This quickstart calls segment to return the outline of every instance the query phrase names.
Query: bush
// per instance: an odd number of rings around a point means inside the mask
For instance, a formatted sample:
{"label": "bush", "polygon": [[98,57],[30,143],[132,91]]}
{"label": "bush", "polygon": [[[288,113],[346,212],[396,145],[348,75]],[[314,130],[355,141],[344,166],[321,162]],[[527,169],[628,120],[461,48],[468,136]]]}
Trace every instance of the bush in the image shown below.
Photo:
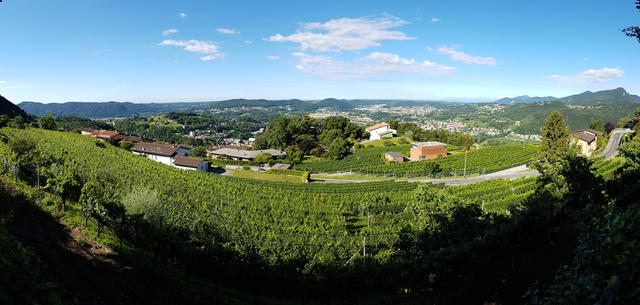
{"label": "bush", "polygon": [[120,147],[126,150],[129,150],[134,146],[136,145],[133,142],[129,141],[124,140],[126,141],[121,142]]}

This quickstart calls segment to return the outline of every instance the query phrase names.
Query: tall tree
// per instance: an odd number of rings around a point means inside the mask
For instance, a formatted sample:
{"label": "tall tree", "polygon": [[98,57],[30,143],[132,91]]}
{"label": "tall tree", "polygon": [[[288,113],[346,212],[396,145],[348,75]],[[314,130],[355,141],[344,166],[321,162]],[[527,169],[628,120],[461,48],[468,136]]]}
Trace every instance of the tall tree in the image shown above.
{"label": "tall tree", "polygon": [[567,153],[570,143],[569,132],[564,119],[561,113],[557,111],[553,111],[546,120],[544,126],[541,130],[542,139],[541,144],[541,151],[540,151],[542,159],[549,162],[553,162],[561,160]]}

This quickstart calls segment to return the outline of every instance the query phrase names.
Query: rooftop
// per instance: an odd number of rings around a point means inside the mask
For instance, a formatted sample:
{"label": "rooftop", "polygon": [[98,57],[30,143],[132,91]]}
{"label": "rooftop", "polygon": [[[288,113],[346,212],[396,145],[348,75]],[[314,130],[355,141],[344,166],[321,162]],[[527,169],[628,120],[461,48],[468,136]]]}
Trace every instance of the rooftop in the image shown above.
{"label": "rooftop", "polygon": [[371,131],[382,127],[389,126],[389,124],[385,122],[381,123],[379,123],[368,127],[367,126],[366,131]]}
{"label": "rooftop", "polygon": [[578,139],[583,141],[589,144],[593,142],[598,137],[596,136],[601,135],[604,133],[591,129],[579,129],[581,130],[571,131],[570,135],[578,138]]}
{"label": "rooftop", "polygon": [[203,159],[195,158],[190,158],[184,157],[180,155],[181,156],[176,156],[173,164],[177,166],[189,167],[196,168],[204,161]]}
{"label": "rooftop", "polygon": [[265,152],[270,154],[270,155],[275,157],[282,156],[286,155],[286,153],[275,149],[255,150],[231,149],[233,148],[221,148],[211,152],[212,154],[217,155],[224,155],[232,157],[241,158],[252,159],[256,157],[260,154]]}
{"label": "rooftop", "polygon": [[168,144],[164,144],[150,143],[143,142],[137,144],[131,148],[131,151],[143,153],[147,154],[151,154],[163,156],[173,156],[176,152],[177,148],[173,146]]}
{"label": "rooftop", "polygon": [[430,141],[426,142],[415,142],[412,144],[416,147],[420,147],[437,146],[445,146],[446,144],[440,142],[434,141]]}
{"label": "rooftop", "polygon": [[404,154],[403,154],[399,152],[388,152],[385,154],[395,159],[396,158],[403,158],[405,157]]}

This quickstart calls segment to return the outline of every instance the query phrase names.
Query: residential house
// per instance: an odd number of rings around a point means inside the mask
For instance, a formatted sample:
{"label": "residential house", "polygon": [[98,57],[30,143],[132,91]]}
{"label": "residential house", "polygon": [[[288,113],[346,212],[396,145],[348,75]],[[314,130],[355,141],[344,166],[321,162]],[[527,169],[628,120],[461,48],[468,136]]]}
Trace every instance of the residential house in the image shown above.
{"label": "residential house", "polygon": [[388,152],[386,153],[385,154],[385,159],[396,163],[403,163],[405,158],[404,154],[403,154],[399,152]]}
{"label": "residential house", "polygon": [[202,159],[196,158],[189,158],[185,156],[179,154],[174,157],[173,165],[177,168],[188,170],[193,170],[208,171],[208,162]]}
{"label": "residential house", "polygon": [[378,140],[384,138],[392,138],[394,133],[395,134],[396,134],[396,130],[390,128],[389,124],[385,122],[377,124],[368,127],[365,129],[370,135],[370,140]]}
{"label": "residential house", "polygon": [[439,156],[446,157],[448,151],[444,148],[445,144],[439,142],[433,141],[427,142],[419,142],[413,143],[413,146],[410,151],[410,160],[415,161],[423,160],[428,159],[434,159]]}
{"label": "residential house", "polygon": [[243,161],[252,161],[256,157],[262,153],[269,153],[272,157],[276,158],[286,156],[285,152],[274,149],[256,150],[249,150],[238,148],[233,148],[225,147],[214,150],[210,152],[212,158],[215,159],[240,160]]}
{"label": "residential house", "polygon": [[81,135],[88,136],[92,136],[94,131],[96,130],[90,128],[86,128],[81,130],[80,131]]}
{"label": "residential house", "polygon": [[287,164],[277,163],[270,167],[270,169],[288,170],[291,169],[291,164]]}
{"label": "residential house", "polygon": [[597,148],[597,137],[603,135],[602,132],[591,129],[581,129],[570,132],[570,134],[573,138],[573,143],[577,145],[580,149],[579,155],[587,157],[590,157]]}
{"label": "residential house", "polygon": [[92,136],[96,138],[104,140],[110,138],[114,137],[114,136],[118,135],[118,132],[116,131],[98,130],[95,130],[92,132]]}
{"label": "residential house", "polygon": [[178,147],[168,144],[162,144],[141,142],[131,148],[131,150],[134,154],[143,155],[152,160],[168,165],[173,165],[173,159],[177,152]]}

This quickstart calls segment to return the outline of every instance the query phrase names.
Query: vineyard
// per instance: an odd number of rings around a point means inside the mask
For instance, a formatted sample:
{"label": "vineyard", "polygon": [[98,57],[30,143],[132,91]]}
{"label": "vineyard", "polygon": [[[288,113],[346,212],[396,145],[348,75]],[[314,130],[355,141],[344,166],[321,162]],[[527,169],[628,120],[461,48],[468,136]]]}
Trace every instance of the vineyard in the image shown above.
{"label": "vineyard", "polygon": [[595,159],[592,168],[596,174],[606,180],[610,180],[614,178],[614,174],[617,169],[624,165],[624,158],[613,158],[606,161],[603,156],[599,158]]}
{"label": "vineyard", "polygon": [[[464,169],[465,156],[461,153],[433,160],[409,162],[390,164],[383,158],[384,152],[395,151],[407,153],[412,145],[398,145],[390,147],[377,147],[356,149],[354,153],[341,160],[312,160],[304,162],[296,168],[316,173],[326,173],[348,171],[365,174],[386,175],[427,176],[433,176],[434,174],[461,175]],[[467,155],[467,172],[484,173],[489,173],[502,170],[527,163],[533,160],[539,151],[538,147],[531,145],[501,145],[469,151]]]}
{"label": "vineyard", "polygon": [[[448,201],[451,206],[481,206],[483,200],[485,210],[503,214],[510,205],[516,204],[532,192],[534,179],[509,181],[496,180],[469,186],[459,187],[403,182],[381,182],[338,184],[306,183],[291,183],[230,177],[196,171],[185,171],[164,165],[87,137],[74,134],[33,129],[18,130],[5,128],[0,131],[8,138],[34,142],[37,159],[51,164],[40,168],[40,172],[46,173],[55,169],[60,177],[78,176],[81,185],[93,185],[94,181],[114,186],[117,191],[117,198],[128,198],[136,194],[155,194],[160,200],[159,214],[165,226],[178,233],[165,243],[167,248],[176,247],[166,259],[191,263],[211,256],[227,258],[221,261],[207,261],[207,268],[217,268],[216,277],[242,278],[238,269],[259,265],[260,274],[253,268],[253,275],[268,279],[272,272],[287,272],[284,276],[294,283],[317,274],[334,275],[326,268],[347,268],[349,263],[363,260],[365,243],[367,261],[383,265],[392,262],[397,245],[403,243],[408,232],[423,230],[425,225],[421,206],[416,204],[416,194],[443,189],[452,196]],[[5,171],[16,173],[10,164],[21,157],[11,152],[7,144],[0,142],[0,154]],[[249,172],[249,173],[300,179],[296,176]],[[101,214],[94,214],[96,221],[106,221]],[[55,179],[46,175],[38,179]],[[149,251],[158,251],[152,246]],[[25,169],[32,172],[37,169]]]}
{"label": "vineyard", "polygon": [[483,205],[484,212],[504,213],[513,205],[519,203],[524,199],[533,193],[537,185],[536,178],[520,178],[513,180],[505,180],[499,179],[473,184],[461,186],[451,186],[447,188],[450,193],[462,198],[466,198],[474,203]]}

